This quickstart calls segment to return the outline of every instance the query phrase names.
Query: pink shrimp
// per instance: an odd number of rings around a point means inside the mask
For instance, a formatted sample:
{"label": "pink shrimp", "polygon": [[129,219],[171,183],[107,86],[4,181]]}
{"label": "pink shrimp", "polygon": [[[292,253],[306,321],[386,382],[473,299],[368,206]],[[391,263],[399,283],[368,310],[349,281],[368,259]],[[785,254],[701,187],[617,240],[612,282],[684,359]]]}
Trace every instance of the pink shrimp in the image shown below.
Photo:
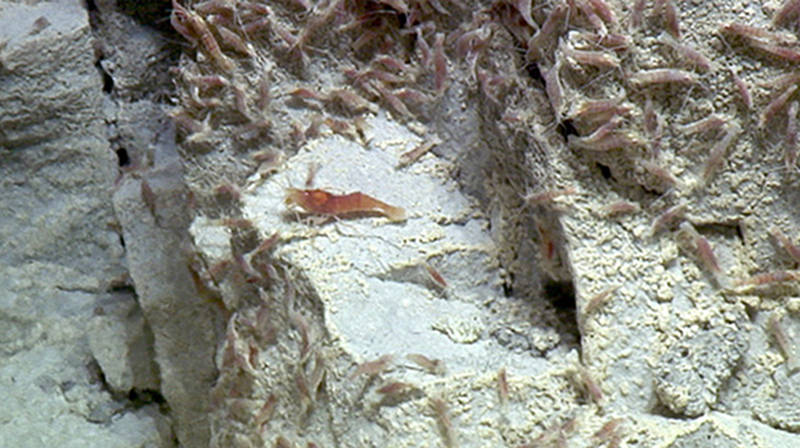
{"label": "pink shrimp", "polygon": [[363,193],[357,192],[342,195],[338,195],[319,189],[303,189],[289,188],[284,202],[288,205],[294,205],[310,213],[337,216],[365,213],[376,213],[384,216],[393,221],[402,221],[406,219],[406,213],[403,208],[390,205]]}

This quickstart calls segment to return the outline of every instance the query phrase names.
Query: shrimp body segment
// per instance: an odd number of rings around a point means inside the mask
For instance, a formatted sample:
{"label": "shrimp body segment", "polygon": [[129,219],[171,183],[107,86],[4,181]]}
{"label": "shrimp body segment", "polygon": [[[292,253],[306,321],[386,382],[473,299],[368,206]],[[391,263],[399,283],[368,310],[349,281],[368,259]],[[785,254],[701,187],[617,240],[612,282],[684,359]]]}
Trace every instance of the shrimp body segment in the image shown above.
{"label": "shrimp body segment", "polygon": [[338,195],[319,189],[304,189],[288,188],[285,201],[286,205],[295,206],[309,213],[336,216],[340,217],[345,215],[369,213],[376,213],[384,216],[393,221],[405,221],[406,213],[403,208],[390,205],[363,193],[357,192],[342,195]]}

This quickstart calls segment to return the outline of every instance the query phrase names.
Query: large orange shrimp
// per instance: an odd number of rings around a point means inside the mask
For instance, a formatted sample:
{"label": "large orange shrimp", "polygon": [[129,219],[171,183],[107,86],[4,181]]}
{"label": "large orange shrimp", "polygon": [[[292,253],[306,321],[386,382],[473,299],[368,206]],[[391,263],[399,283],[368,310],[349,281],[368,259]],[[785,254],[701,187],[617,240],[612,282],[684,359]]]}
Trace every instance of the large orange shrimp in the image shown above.
{"label": "large orange shrimp", "polygon": [[339,216],[366,213],[376,213],[384,216],[393,221],[402,221],[406,219],[406,213],[403,208],[390,205],[363,193],[357,192],[342,195],[338,195],[319,189],[304,189],[288,188],[285,204],[297,207],[309,213],[333,216]]}

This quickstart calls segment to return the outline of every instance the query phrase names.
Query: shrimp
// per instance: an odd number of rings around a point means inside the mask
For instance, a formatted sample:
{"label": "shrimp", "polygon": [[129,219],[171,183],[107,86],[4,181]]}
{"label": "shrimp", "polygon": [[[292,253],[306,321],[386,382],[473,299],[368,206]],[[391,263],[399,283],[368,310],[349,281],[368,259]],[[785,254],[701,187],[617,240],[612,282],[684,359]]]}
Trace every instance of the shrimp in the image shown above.
{"label": "shrimp", "polygon": [[403,208],[390,205],[363,193],[357,192],[342,195],[338,195],[319,189],[303,189],[289,188],[284,202],[288,205],[295,206],[309,213],[338,216],[365,213],[376,213],[384,216],[393,221],[404,221],[407,215]]}

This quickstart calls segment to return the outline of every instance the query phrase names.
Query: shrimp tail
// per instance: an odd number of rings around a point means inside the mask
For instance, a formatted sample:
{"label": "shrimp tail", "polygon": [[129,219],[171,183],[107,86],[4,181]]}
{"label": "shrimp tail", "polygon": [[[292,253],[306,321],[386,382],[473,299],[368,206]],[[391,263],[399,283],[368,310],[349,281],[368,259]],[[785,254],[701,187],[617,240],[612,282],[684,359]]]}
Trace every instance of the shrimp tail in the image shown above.
{"label": "shrimp tail", "polygon": [[362,193],[353,193],[353,194],[342,197],[347,203],[352,198],[352,209],[355,211],[365,211],[372,210],[381,214],[388,218],[389,220],[397,222],[407,220],[405,209],[395,206],[390,205],[384,202]]}
{"label": "shrimp tail", "polygon": [[405,209],[395,206],[391,206],[387,205],[383,210],[383,212],[388,219],[395,222],[406,221],[407,217]]}

